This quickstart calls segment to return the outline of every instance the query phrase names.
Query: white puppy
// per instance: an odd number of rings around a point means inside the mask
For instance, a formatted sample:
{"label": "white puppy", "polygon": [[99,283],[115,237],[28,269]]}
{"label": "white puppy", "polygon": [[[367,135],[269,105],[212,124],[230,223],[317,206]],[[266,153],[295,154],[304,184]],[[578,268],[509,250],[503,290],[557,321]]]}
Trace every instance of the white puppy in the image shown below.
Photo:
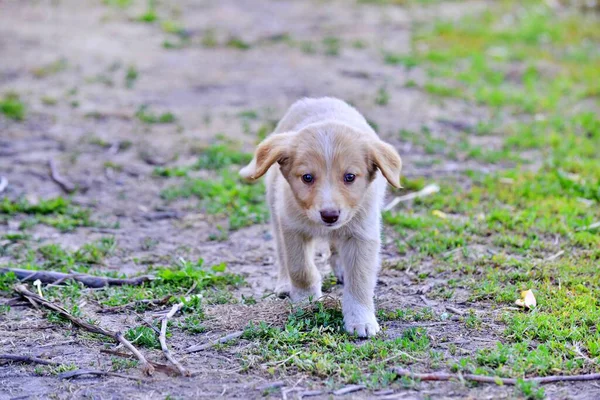
{"label": "white puppy", "polygon": [[374,336],[380,329],[375,316],[373,296],[380,264],[381,226],[381,213],[386,187],[386,179],[393,187],[400,187],[401,158],[392,146],[382,141],[357,110],[341,100],[333,98],[305,99],[295,102],[276,127],[275,132],[258,145],[253,160],[239,172],[246,179],[255,180],[267,173],[267,195],[278,253],[279,273],[277,293],[288,294],[294,302],[311,297],[315,299],[321,296],[321,276],[314,263],[315,239],[328,239],[332,252],[331,264],[337,277],[344,282],[343,309],[345,329],[362,337]]}

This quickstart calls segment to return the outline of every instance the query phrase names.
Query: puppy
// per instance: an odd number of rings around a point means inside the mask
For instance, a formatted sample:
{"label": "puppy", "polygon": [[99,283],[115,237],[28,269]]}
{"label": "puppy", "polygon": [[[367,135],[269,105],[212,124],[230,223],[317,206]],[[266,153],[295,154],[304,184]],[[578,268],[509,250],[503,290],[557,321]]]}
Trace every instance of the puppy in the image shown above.
{"label": "puppy", "polygon": [[279,274],[276,292],[290,295],[292,302],[321,297],[321,276],[314,263],[315,239],[327,240],[332,251],[331,264],[338,279],[345,282],[342,303],[345,328],[349,333],[364,337],[375,336],[380,329],[374,313],[374,290],[380,263],[381,227],[381,214],[387,182],[400,189],[401,158],[392,146],[382,141],[357,110],[339,99],[325,97],[316,99],[306,98],[294,103],[277,126],[273,134],[259,144],[251,162],[240,171],[240,175],[251,182],[266,174],[268,200],[276,243],[279,267]]}

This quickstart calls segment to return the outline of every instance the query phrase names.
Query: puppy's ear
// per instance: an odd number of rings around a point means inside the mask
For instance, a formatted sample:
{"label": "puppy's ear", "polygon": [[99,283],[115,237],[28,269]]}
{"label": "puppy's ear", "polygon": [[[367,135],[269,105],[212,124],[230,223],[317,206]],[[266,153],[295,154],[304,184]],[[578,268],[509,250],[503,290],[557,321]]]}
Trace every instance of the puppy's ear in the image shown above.
{"label": "puppy's ear", "polygon": [[376,166],[382,173],[389,183],[396,188],[402,188],[400,181],[400,175],[402,167],[402,161],[399,155],[393,146],[383,141],[379,140],[376,142],[370,144],[370,162]]}
{"label": "puppy's ear", "polygon": [[248,165],[240,170],[240,175],[245,179],[252,181],[257,179],[264,175],[275,162],[284,163],[291,157],[291,151],[293,148],[293,141],[295,132],[285,132],[270,135],[259,144],[252,160]]}

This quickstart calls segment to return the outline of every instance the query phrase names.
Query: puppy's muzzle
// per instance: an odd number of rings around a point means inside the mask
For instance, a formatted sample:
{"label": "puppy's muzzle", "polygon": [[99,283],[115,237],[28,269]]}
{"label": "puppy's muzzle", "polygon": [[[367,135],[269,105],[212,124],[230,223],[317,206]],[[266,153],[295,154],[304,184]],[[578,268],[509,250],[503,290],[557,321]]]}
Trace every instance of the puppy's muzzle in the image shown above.
{"label": "puppy's muzzle", "polygon": [[320,213],[322,221],[326,223],[327,224],[333,224],[337,222],[341,213],[337,210],[321,210]]}

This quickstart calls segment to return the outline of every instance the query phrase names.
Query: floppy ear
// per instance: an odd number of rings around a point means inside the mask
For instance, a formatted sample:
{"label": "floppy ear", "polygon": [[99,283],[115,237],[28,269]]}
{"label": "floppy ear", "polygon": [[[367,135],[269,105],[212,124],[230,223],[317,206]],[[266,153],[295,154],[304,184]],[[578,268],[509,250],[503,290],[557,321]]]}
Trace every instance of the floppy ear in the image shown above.
{"label": "floppy ear", "polygon": [[400,175],[402,167],[402,161],[394,147],[383,141],[379,140],[376,142],[371,144],[370,155],[370,161],[379,169],[390,184],[394,187],[399,189],[402,188],[400,181]]}
{"label": "floppy ear", "polygon": [[286,132],[282,133],[276,133],[271,135],[262,141],[258,146],[251,162],[245,167],[241,169],[239,173],[243,178],[251,181],[259,178],[264,175],[275,162],[284,163],[290,158],[293,140],[295,132]]}

